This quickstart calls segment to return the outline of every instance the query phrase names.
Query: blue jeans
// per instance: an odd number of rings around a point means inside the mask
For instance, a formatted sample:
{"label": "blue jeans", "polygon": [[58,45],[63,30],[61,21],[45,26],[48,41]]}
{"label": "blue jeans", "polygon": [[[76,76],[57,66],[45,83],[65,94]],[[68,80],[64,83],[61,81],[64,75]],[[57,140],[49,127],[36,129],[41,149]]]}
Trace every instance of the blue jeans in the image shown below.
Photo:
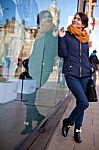
{"label": "blue jeans", "polygon": [[68,117],[71,123],[74,123],[76,128],[80,128],[82,125],[84,115],[84,111],[87,107],[88,109],[89,103],[85,93],[86,91],[87,84],[89,77],[81,78],[77,78],[73,76],[69,75],[65,75],[66,82],[71,92],[72,92],[76,99],[76,105],[75,107],[69,116],[70,117]]}

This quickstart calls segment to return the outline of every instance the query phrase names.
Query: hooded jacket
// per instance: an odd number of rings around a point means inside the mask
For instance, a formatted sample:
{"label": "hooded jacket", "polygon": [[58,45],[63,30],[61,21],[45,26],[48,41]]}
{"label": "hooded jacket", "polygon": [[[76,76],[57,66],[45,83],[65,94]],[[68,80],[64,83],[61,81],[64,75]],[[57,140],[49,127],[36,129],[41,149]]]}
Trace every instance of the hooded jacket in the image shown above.
{"label": "hooded jacket", "polygon": [[91,64],[90,64],[88,59],[89,57],[89,49],[88,42],[84,43],[81,43],[73,34],[68,31],[66,31],[66,33],[64,37],[59,37],[58,40],[58,56],[62,58],[63,58],[63,66],[62,73],[66,75],[72,75],[76,77],[85,77],[90,76],[91,71],[92,69]]}
{"label": "hooded jacket", "polygon": [[98,66],[99,62],[98,58],[96,54],[96,52],[95,52],[91,53],[91,54],[89,58],[90,63],[93,65],[94,65],[95,69],[98,70]]}

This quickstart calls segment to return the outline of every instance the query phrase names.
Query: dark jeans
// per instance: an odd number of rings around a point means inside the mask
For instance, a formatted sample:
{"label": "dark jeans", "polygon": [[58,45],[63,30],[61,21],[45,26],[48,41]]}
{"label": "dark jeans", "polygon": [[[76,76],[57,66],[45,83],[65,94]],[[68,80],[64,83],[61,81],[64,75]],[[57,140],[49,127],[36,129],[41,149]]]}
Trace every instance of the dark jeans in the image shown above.
{"label": "dark jeans", "polygon": [[89,105],[89,103],[85,93],[86,91],[87,84],[89,77],[81,78],[77,78],[73,76],[69,75],[65,75],[66,82],[71,92],[72,92],[76,99],[76,105],[75,107],[69,116],[69,118],[71,123],[74,123],[76,128],[80,128],[82,125],[84,115],[84,111]]}

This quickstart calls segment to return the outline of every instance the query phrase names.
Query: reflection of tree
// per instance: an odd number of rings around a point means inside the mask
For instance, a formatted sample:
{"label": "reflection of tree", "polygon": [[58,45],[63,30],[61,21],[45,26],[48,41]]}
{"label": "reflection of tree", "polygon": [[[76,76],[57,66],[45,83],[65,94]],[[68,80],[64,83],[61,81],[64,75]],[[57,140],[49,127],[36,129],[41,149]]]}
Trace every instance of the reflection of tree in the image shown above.
{"label": "reflection of tree", "polygon": [[38,12],[38,8],[37,4],[35,0],[13,0],[16,4],[17,5],[17,9],[19,13],[21,20],[24,20],[25,22],[25,27],[28,27],[26,28],[36,26],[36,20]]}
{"label": "reflection of tree", "polygon": [[1,3],[0,6],[0,19],[1,21],[4,14],[4,11],[9,9],[7,8],[2,8]]}

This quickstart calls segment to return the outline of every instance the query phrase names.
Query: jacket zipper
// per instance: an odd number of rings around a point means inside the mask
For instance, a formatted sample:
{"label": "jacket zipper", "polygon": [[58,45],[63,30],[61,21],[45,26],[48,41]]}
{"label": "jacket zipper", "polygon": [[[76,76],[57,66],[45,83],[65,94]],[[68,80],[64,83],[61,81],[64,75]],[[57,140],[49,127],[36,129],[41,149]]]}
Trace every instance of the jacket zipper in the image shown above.
{"label": "jacket zipper", "polygon": [[81,49],[81,41],[80,43],[80,78],[82,75],[82,66],[81,63],[82,65],[81,54],[82,56]]}

